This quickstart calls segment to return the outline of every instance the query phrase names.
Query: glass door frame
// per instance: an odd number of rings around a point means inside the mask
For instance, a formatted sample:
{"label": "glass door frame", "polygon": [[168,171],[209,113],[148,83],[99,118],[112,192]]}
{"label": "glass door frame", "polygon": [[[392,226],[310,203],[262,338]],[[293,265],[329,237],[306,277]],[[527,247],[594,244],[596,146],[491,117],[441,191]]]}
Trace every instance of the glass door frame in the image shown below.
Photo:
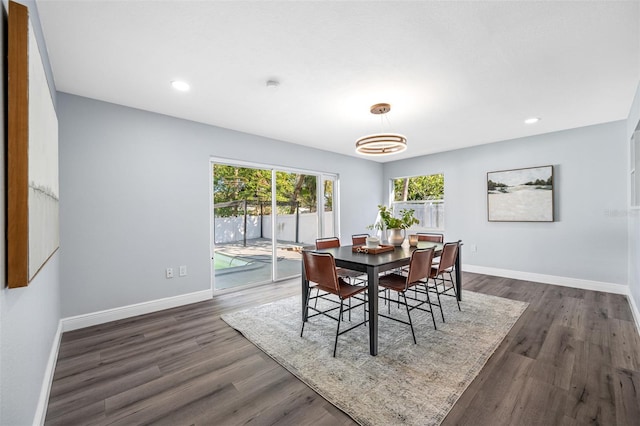
{"label": "glass door frame", "polygon": [[[277,165],[252,162],[212,156],[209,160],[209,179],[210,237],[210,284],[213,294],[221,294],[255,286],[263,285],[294,278],[298,275],[277,279],[277,267],[276,263],[277,255],[277,246],[276,233],[277,221],[274,213],[277,211],[276,188],[276,173],[279,171],[291,173],[296,173],[315,176],[317,180],[316,188],[318,221],[317,222],[317,236],[323,235],[324,227],[324,211],[325,207],[324,198],[324,180],[333,180],[332,218],[335,236],[340,236],[339,206],[339,177],[338,173],[332,173]],[[271,280],[258,282],[234,288],[215,290],[215,277],[214,258],[215,242],[213,237],[215,226],[215,211],[213,187],[213,168],[214,164],[267,170],[271,171],[271,204],[272,218],[271,222],[272,248],[272,271]]]}
{"label": "glass door frame", "polygon": [[[338,208],[339,192],[338,175],[336,174],[323,173],[320,177],[320,188],[318,192],[318,202],[317,200],[318,210],[322,209],[321,214],[321,218],[318,231],[318,236],[325,237],[340,236]],[[333,222],[333,235],[328,235],[325,231],[325,206],[324,187],[325,181],[332,181],[332,213],[331,217]]]}

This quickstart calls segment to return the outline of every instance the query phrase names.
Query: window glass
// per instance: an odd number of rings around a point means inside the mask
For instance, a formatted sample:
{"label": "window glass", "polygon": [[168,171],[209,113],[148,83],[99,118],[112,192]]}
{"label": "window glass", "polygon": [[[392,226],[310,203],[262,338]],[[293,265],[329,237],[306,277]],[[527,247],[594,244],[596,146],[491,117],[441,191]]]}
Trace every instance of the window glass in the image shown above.
{"label": "window glass", "polygon": [[322,236],[327,237],[336,236],[337,234],[335,224],[336,220],[334,210],[334,195],[335,177],[331,176],[323,176],[323,203],[324,207],[322,229]]}
{"label": "window glass", "polygon": [[416,217],[421,223],[417,226],[421,228],[444,230],[444,174],[427,175],[399,178],[393,179],[393,202],[392,204],[394,215],[398,215],[400,210],[405,209],[413,209]]}

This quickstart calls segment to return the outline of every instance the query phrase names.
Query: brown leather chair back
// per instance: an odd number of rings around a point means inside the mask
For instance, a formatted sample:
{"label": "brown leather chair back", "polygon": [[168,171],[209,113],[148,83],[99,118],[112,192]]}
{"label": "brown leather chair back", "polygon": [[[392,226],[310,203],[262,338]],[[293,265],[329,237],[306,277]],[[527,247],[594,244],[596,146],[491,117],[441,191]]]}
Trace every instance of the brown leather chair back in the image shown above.
{"label": "brown leather chair back", "polygon": [[322,238],[316,239],[316,249],[333,248],[341,247],[340,246],[340,240],[336,237],[325,237],[327,238]]}
{"label": "brown leather chair back", "polygon": [[444,244],[443,250],[440,258],[440,262],[438,268],[438,274],[445,270],[450,268],[454,266],[457,255],[458,247],[459,247],[457,242],[450,242]]}
{"label": "brown leather chair back", "polygon": [[366,238],[370,236],[369,234],[356,234],[352,235],[352,245],[364,245],[366,242]]}
{"label": "brown leather chair back", "polygon": [[330,253],[320,253],[309,251],[302,251],[303,261],[305,271],[306,279],[317,284],[319,286],[335,290],[335,294],[339,294],[340,288],[336,270],[335,261],[333,257]]}
{"label": "brown leather chair back", "polygon": [[425,278],[428,278],[431,271],[431,267],[434,253],[433,247],[428,249],[416,249],[412,254],[409,265],[409,269],[407,277],[407,284],[412,284]]}
{"label": "brown leather chair back", "polygon": [[434,242],[443,243],[444,241],[444,236],[443,234],[433,233],[417,233],[418,237],[418,241],[423,241]]}

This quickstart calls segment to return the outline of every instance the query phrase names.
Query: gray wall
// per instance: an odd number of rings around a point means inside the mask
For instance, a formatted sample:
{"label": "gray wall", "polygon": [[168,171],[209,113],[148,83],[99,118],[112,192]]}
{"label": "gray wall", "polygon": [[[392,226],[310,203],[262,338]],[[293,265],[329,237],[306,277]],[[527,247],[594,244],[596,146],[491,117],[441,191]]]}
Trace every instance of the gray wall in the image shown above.
{"label": "gray wall", "polygon": [[[59,252],[56,253],[27,287],[18,289],[6,289],[6,265],[5,244],[0,244],[0,417],[0,425],[27,425],[33,422],[50,353],[60,318],[59,281]],[[3,137],[0,152],[0,163],[3,169],[0,175],[0,186],[6,188],[5,176],[6,158],[6,141]],[[30,8],[30,13],[39,43],[43,46],[43,41],[39,32],[39,22],[33,1],[24,1]],[[0,33],[2,40],[2,46],[6,46],[6,29],[7,3],[3,0]],[[6,49],[0,58],[3,75],[2,82],[7,82],[6,67]],[[6,135],[6,104],[2,101],[2,126],[1,133]],[[0,197],[0,222],[5,224],[5,197]],[[4,225],[0,229],[0,239],[4,241],[6,237]],[[2,99],[6,99],[7,86],[1,85]],[[42,59],[50,77],[49,61]],[[52,79],[48,81],[52,87]]]}
{"label": "gray wall", "polygon": [[[82,314],[210,289],[209,187],[211,179],[209,161],[211,156],[336,173],[340,176],[341,229],[343,239],[349,242],[351,233],[362,232],[375,218],[376,205],[382,196],[381,181],[382,165],[373,162],[322,151],[62,93],[57,93],[60,136],[60,190],[62,309],[64,317]],[[189,276],[165,279],[165,268],[187,265]]]}
{"label": "gray wall", "polygon": [[[556,276],[620,284],[627,284],[627,220],[625,215],[627,198],[627,162],[626,123],[621,121],[497,143],[389,163],[384,168],[385,181],[391,178],[436,173],[445,173],[445,235],[447,240],[463,239],[463,260],[465,264]],[[554,165],[556,221],[551,223],[508,223],[487,221],[486,188],[486,172],[544,165]],[[477,245],[477,252],[471,252],[471,245]]]}
{"label": "gray wall", "polygon": [[[640,310],[640,262],[637,260],[640,259],[640,210],[629,210],[629,226],[628,230],[629,246],[629,278],[630,294],[634,301],[636,307]],[[635,129],[640,123],[640,85],[639,83],[627,122],[627,135],[626,142],[628,144]],[[640,317],[635,319],[640,322]]]}

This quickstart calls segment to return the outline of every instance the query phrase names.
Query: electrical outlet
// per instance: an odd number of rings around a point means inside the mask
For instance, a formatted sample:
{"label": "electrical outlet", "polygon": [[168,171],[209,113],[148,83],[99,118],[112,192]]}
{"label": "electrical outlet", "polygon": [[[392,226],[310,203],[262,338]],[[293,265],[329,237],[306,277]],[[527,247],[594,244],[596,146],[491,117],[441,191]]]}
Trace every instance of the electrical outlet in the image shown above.
{"label": "electrical outlet", "polygon": [[473,253],[477,252],[477,246],[476,244],[472,244],[471,247],[471,252],[475,252]]}
{"label": "electrical outlet", "polygon": [[183,265],[179,267],[179,276],[182,277],[187,275],[187,266],[185,265]]}
{"label": "electrical outlet", "polygon": [[166,271],[166,277],[167,279],[172,278],[174,277],[174,273],[173,268],[167,268]]}

